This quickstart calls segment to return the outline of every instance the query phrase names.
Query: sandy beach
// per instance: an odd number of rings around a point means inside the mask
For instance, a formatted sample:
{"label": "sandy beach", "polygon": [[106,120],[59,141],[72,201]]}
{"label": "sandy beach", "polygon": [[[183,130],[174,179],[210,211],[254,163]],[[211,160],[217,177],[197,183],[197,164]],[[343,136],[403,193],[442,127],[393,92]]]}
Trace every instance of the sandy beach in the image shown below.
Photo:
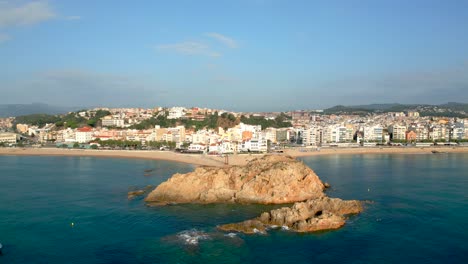
{"label": "sandy beach", "polygon": [[161,160],[172,161],[196,165],[219,166],[225,165],[220,161],[208,158],[203,155],[195,154],[183,154],[170,151],[149,151],[127,150],[91,150],[71,149],[49,148],[0,148],[0,155],[27,156],[67,156],[84,157],[88,156],[90,157],[113,158],[131,158],[138,159]]}
{"label": "sandy beach", "polygon": [[[0,148],[0,155],[27,156],[74,156],[79,157],[83,156],[115,158],[132,158],[139,159],[162,160],[186,163],[195,165],[216,166],[224,166],[225,157],[199,154],[185,154],[168,151],[149,151],[127,150],[89,150],[71,149],[49,148]],[[285,153],[277,155],[289,155],[295,157],[300,157],[324,155],[334,155],[338,154],[342,155],[357,154],[432,154],[433,150],[446,153],[468,153],[468,147],[429,147],[419,148],[413,147],[409,148],[405,147],[396,147],[366,148],[362,147],[360,148],[323,148],[319,151],[315,150],[288,149],[283,152]],[[263,155],[264,154],[241,154],[237,155],[229,155],[229,165],[242,165],[253,159]]]}

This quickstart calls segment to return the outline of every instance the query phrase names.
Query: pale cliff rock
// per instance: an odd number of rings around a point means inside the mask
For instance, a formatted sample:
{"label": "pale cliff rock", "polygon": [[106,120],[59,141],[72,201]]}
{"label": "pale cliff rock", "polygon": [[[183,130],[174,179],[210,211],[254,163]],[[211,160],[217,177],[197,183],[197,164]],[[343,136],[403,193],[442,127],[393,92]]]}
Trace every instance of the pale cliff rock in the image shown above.
{"label": "pale cliff rock", "polygon": [[312,232],[324,230],[338,229],[345,224],[345,215],[360,213],[363,209],[361,202],[354,200],[346,201],[336,198],[322,197],[317,199],[308,200],[304,202],[297,202],[291,207],[285,207],[267,212],[263,213],[258,217],[254,219],[244,221],[239,223],[227,224],[218,226],[219,229],[225,231],[235,231],[250,234],[260,232],[266,232],[267,229],[273,227],[281,227],[298,232]]}
{"label": "pale cliff rock", "polygon": [[300,161],[288,156],[267,155],[260,158],[252,160],[245,166],[207,167],[198,167],[192,172],[185,174],[176,174],[161,184],[146,197],[145,201],[158,204],[177,203],[246,203],[277,204],[290,203],[323,197],[324,184],[312,170]]}

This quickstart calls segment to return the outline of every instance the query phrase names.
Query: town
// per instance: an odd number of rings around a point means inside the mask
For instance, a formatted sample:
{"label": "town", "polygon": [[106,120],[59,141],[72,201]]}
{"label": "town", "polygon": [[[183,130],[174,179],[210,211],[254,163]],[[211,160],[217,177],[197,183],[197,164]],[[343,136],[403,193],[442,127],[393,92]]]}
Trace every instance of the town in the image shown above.
{"label": "town", "polygon": [[278,151],[288,147],[296,147],[304,151],[317,151],[321,148],[334,147],[356,147],[411,146],[422,147],[436,145],[467,146],[468,138],[468,118],[425,116],[416,111],[377,113],[369,113],[365,115],[337,114],[325,114],[322,110],[260,113],[245,113],[194,107],[190,108],[180,107],[157,107],[152,109],[132,108],[98,108],[73,112],[63,115],[33,115],[0,119],[0,146],[8,147],[21,146],[99,149],[110,149],[175,150],[187,153],[225,154],[244,153],[262,153]]}

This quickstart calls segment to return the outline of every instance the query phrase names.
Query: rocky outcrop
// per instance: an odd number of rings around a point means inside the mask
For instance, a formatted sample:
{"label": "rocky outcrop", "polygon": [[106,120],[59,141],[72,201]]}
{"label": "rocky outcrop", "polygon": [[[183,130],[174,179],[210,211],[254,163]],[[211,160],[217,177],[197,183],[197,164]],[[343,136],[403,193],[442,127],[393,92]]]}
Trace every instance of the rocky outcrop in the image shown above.
{"label": "rocky outcrop", "polygon": [[146,197],[147,202],[160,204],[177,203],[244,203],[277,204],[290,203],[323,197],[324,185],[315,173],[308,167],[300,161],[288,156],[267,155],[260,158],[252,160],[245,166],[207,167],[198,167],[192,172],[185,174],[176,174],[165,182],[161,184]]}
{"label": "rocky outcrop", "polygon": [[295,203],[292,207],[285,207],[267,212],[263,213],[258,217],[254,219],[245,221],[239,223],[227,224],[218,226],[219,230],[241,232],[249,234],[261,232],[265,232],[269,228],[280,227],[299,232],[311,232],[325,230],[337,229],[341,227],[345,224],[345,215],[359,213],[363,210],[362,203],[356,200],[344,201],[337,198],[321,197],[321,198],[309,200],[302,202]]}

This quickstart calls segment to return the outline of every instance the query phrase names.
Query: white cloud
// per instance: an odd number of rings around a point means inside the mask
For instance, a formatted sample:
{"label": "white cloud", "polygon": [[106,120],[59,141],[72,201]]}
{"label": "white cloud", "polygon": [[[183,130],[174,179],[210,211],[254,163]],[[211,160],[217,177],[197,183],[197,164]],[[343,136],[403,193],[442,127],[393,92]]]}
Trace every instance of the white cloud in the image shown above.
{"label": "white cloud", "polygon": [[0,27],[8,27],[21,26],[32,25],[55,18],[57,16],[53,9],[46,1],[34,1],[18,6],[14,6],[6,2],[0,2]]}
{"label": "white cloud", "polygon": [[238,47],[237,42],[233,39],[224,35],[215,32],[211,32],[209,33],[205,33],[205,37],[206,36],[210,37],[216,40],[230,48],[236,48]]}
{"label": "white cloud", "polygon": [[11,39],[11,38],[10,36],[6,34],[0,33],[0,44],[7,41]]}
{"label": "white cloud", "polygon": [[184,42],[172,44],[164,44],[156,46],[156,49],[160,51],[170,51],[182,54],[189,55],[203,55],[213,57],[219,57],[222,55],[221,54],[215,51],[211,50],[211,48],[207,45],[203,43],[194,41],[187,41],[189,42]]}

